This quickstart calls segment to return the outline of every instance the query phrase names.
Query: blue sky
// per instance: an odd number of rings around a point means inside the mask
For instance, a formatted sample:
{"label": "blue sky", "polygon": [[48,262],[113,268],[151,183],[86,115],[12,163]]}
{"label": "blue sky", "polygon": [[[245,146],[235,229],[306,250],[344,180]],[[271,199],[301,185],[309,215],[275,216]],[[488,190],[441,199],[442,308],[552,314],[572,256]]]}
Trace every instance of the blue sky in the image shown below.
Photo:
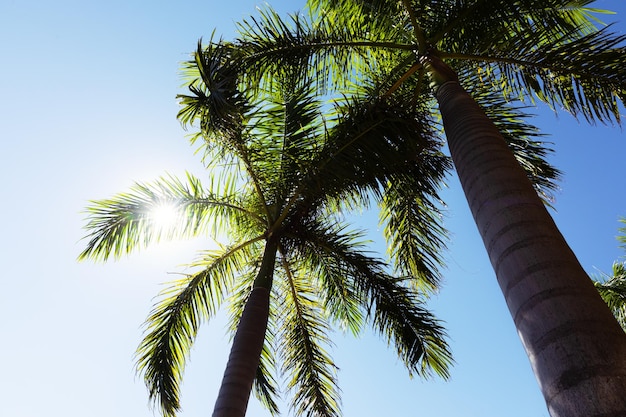
{"label": "blue sky", "polygon": [[[126,189],[135,181],[147,181],[166,173],[181,174],[186,170],[206,176],[176,119],[179,63],[187,58],[200,37],[208,38],[213,31],[231,38],[235,21],[254,13],[257,1],[69,1],[1,0],[0,5],[0,150],[2,186],[0,257],[2,264],[0,300],[0,355],[3,359],[3,376],[0,380],[1,414],[14,417],[152,416],[143,382],[133,372],[133,353],[141,337],[141,328],[155,296],[180,265],[192,259],[194,251],[211,243],[202,241],[167,243],[108,264],[76,263],[76,257],[82,248],[83,209],[89,199],[104,198]],[[444,288],[430,305],[447,324],[456,361],[450,381],[409,379],[406,371],[382,341],[367,333],[358,339],[338,334],[333,355],[339,366],[345,416],[420,415],[436,417],[543,417],[548,415],[458,184],[452,177],[444,196],[449,206],[445,221],[453,236]],[[587,271],[608,270],[621,253],[615,239],[619,216],[626,216],[626,196],[624,192],[626,141],[620,128],[602,126],[590,127],[562,113],[558,118],[540,107],[537,123],[555,142],[554,164],[566,172],[553,216]],[[229,348],[222,318],[202,328],[185,375],[182,417],[210,414]],[[613,30],[626,32],[626,4],[621,1],[597,1],[596,6],[620,12],[603,20],[618,21]],[[295,11],[301,3],[284,1],[271,3],[281,11]],[[268,416],[252,398],[248,415]]]}

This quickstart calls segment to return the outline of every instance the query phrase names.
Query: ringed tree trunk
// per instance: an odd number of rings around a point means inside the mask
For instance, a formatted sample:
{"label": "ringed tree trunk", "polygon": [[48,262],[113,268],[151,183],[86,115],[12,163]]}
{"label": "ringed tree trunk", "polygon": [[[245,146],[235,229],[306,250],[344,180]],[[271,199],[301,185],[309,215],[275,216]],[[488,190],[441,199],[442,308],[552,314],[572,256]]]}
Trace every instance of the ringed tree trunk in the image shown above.
{"label": "ringed tree trunk", "polygon": [[592,283],[563,237],[497,129],[467,92],[455,80],[441,84],[436,94],[451,155],[464,192],[522,342],[525,348],[552,417],[626,417],[626,335],[600,297]]}
{"label": "ringed tree trunk", "polygon": [[269,316],[270,294],[277,250],[277,242],[273,239],[269,239],[266,244],[262,261],[250,295],[246,303],[234,337],[228,360],[212,416],[217,417],[245,417],[250,394],[259,364]]}

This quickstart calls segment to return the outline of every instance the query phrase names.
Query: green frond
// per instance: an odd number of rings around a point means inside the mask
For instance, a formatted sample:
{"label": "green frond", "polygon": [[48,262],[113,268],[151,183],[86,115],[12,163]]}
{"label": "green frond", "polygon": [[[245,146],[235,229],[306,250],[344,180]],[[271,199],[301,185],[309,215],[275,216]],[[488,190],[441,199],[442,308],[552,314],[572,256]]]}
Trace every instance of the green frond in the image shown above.
{"label": "green frond", "polygon": [[[614,262],[612,268],[612,275],[607,275],[603,274],[599,276],[592,276],[594,285],[605,302],[611,310],[625,332],[626,330],[626,262]],[[622,227],[618,228],[619,234],[617,237],[618,241],[625,245],[621,246],[626,250],[626,227]],[[626,218],[620,218],[619,221],[626,225]]]}
{"label": "green frond", "polygon": [[329,330],[318,300],[315,289],[306,275],[301,276],[299,271],[292,271],[288,261],[283,261],[283,268],[285,279],[281,282],[280,293],[286,307],[278,319],[282,324],[280,329],[282,369],[287,379],[287,389],[293,392],[293,398],[291,405],[297,416],[336,416],[340,414],[338,401],[339,395],[336,379],[336,366],[324,346],[330,346],[331,342],[328,336]]}
{"label": "green frond", "polygon": [[415,291],[404,285],[407,280],[392,277],[380,271],[373,271],[360,277],[359,283],[367,295],[365,299],[372,300],[372,305],[369,311],[374,329],[387,339],[388,343],[395,346],[398,356],[404,363],[412,376],[414,372],[424,378],[435,374],[445,378],[449,377],[449,368],[452,362],[451,354],[447,343],[445,330],[439,321],[423,307],[423,302]]}
{"label": "green frond", "polygon": [[191,95],[179,95],[181,109],[177,117],[184,126],[193,126],[196,121],[201,133],[192,136],[192,143],[200,143],[200,149],[204,155],[203,159],[208,166],[234,167],[237,174],[246,176],[245,180],[253,184],[261,204],[265,207],[264,194],[250,154],[254,147],[249,143],[251,126],[255,122],[249,120],[254,109],[247,96],[240,91],[242,62],[238,55],[238,50],[233,44],[222,41],[215,43],[211,40],[205,48],[200,41],[193,60],[185,64],[182,71]]}
{"label": "green frond", "polygon": [[[391,254],[400,270],[421,280],[427,287],[434,288],[438,280],[437,266],[441,264],[441,252],[445,247],[445,231],[440,225],[440,215],[434,202],[440,202],[437,193],[450,166],[450,160],[438,151],[442,144],[435,138],[429,117],[417,110],[384,100],[373,100],[368,103],[356,105],[354,101],[340,108],[339,123],[330,129],[326,145],[320,154],[325,159],[315,164],[315,170],[303,182],[302,189],[309,193],[318,193],[327,197],[337,193],[338,205],[359,206],[374,198],[380,202]],[[322,190],[316,187],[323,184],[326,188]]]}
{"label": "green frond", "polygon": [[429,151],[440,147],[440,142],[432,137],[428,127],[429,121],[423,122],[416,113],[407,112],[405,108],[388,104],[385,100],[373,99],[369,102],[357,104],[356,99],[346,98],[346,102],[336,108],[336,118],[329,121],[330,126],[324,139],[323,145],[319,147],[306,175],[301,179],[299,192],[304,199],[301,204],[316,207],[317,202],[332,210],[349,209],[353,207],[368,207],[373,198],[378,200],[386,182],[393,181],[405,173],[421,176],[424,183],[432,184],[437,183],[436,176],[442,177],[449,165],[449,161],[439,153]]}
{"label": "green frond", "polygon": [[[469,2],[427,1],[383,2],[378,1],[318,0],[309,2],[309,7],[321,16],[326,14],[340,19],[344,26],[357,25],[371,20],[372,10],[384,17],[386,13],[396,19],[395,31],[380,27],[374,36],[413,46],[411,50],[424,54],[424,45],[431,46],[440,52],[442,58],[459,62],[473,62],[477,64],[476,70],[490,75],[492,88],[503,92],[508,98],[536,97],[556,108],[562,108],[589,121],[620,121],[618,102],[623,101],[626,88],[626,72],[623,58],[625,37],[609,34],[609,28],[598,29],[602,24],[595,15],[608,12],[588,7],[593,1],[549,0],[539,2],[532,0],[481,0]],[[380,57],[370,69],[392,68],[404,59],[388,54]],[[371,72],[364,76],[352,77],[359,79],[370,77]],[[387,46],[388,51],[394,48]]]}
{"label": "green frond", "polygon": [[310,84],[299,80],[293,80],[293,75],[281,82],[282,87],[276,91],[264,93],[264,99],[251,116],[249,126],[245,134],[249,136],[248,158],[254,169],[255,179],[263,189],[264,194],[273,199],[282,200],[291,196],[302,175],[307,170],[318,150],[324,129],[323,120],[321,116],[321,103],[317,100]]}
{"label": "green frond", "polygon": [[[238,44],[242,53],[246,55],[246,77],[250,86],[258,88],[259,86],[267,90],[272,89],[277,82],[277,78],[282,72],[285,66],[292,68],[307,68],[310,54],[303,48],[307,43],[304,36],[311,32],[307,21],[297,14],[290,16],[290,20],[285,20],[276,12],[269,7],[259,11],[260,17],[252,17],[239,23],[239,40]],[[285,60],[280,63],[279,57]]]}
{"label": "green frond", "polygon": [[617,320],[626,332],[626,263],[614,262],[612,270],[612,274],[607,281],[594,280],[594,284],[601,296],[613,313]]}
{"label": "green frond", "polygon": [[439,269],[444,265],[443,254],[446,250],[447,232],[442,223],[442,214],[439,207],[441,203],[436,194],[431,188],[434,184],[426,184],[421,180],[428,176],[409,175],[390,182],[386,186],[380,209],[380,217],[388,247],[388,252],[394,263],[395,269],[402,275],[407,275],[413,277],[413,286],[424,292],[437,291],[441,276]]}
{"label": "green frond", "polygon": [[[300,254],[311,254],[324,259],[330,271],[348,277],[352,282],[350,290],[355,292],[349,297],[358,299],[362,309],[369,312],[368,318],[389,343],[394,345],[400,358],[405,364],[411,373],[427,376],[434,373],[444,377],[448,377],[448,368],[451,362],[451,356],[445,338],[445,331],[439,322],[426,310],[422,307],[423,303],[416,291],[402,284],[409,284],[412,280],[395,278],[384,272],[388,267],[382,260],[369,256],[352,236],[331,227],[320,225],[316,228],[308,227],[298,239],[292,240],[293,250]],[[322,296],[334,296],[338,291],[332,292],[322,292]]]}
{"label": "green frond", "polygon": [[[78,256],[80,260],[88,258],[105,261],[110,257],[119,257],[134,250],[146,247],[163,239],[190,238],[206,231],[211,224],[217,225],[211,221],[239,216],[250,217],[257,223],[262,223],[262,219],[257,214],[242,207],[235,196],[220,197],[205,190],[197,178],[188,173],[185,182],[172,176],[163,177],[151,183],[136,183],[129,192],[116,195],[109,199],[94,201],[87,208],[87,223],[85,228],[90,233],[85,237],[89,239],[86,249]],[[172,210],[172,218],[163,225],[155,215],[155,209],[163,207]]]}
{"label": "green frond", "polygon": [[376,54],[386,54],[388,48],[410,50],[410,45],[390,42],[384,37],[377,37],[382,31],[373,31],[365,25],[345,25],[340,21],[324,16],[310,19],[300,14],[290,15],[288,19],[283,19],[274,11],[268,8],[261,11],[258,18],[253,17],[242,22],[239,27],[240,35],[236,42],[242,54],[242,59],[245,64],[246,86],[254,90],[260,86],[271,88],[276,81],[274,74],[280,74],[285,65],[294,68],[298,67],[307,70],[307,76],[314,81],[319,91],[325,91],[327,83],[331,82],[335,85],[349,85],[351,77],[366,71],[377,59],[373,59]]}
{"label": "green frond", "polygon": [[[359,231],[348,231],[345,225],[323,223],[318,220],[310,223],[307,228],[290,240],[289,247],[293,252],[293,256],[300,260],[303,269],[309,270],[318,284],[319,297],[322,301],[325,313],[343,330],[349,329],[353,335],[360,334],[364,321],[361,298],[351,277],[351,266],[346,263],[344,257],[337,257],[338,253],[349,253],[353,251],[364,251],[368,242],[364,240],[364,233]],[[364,262],[378,262],[365,257]]]}
{"label": "green frond", "polygon": [[[300,193],[308,200],[319,201],[322,196],[327,200],[335,201],[339,206],[366,206],[371,197],[372,193],[380,195],[382,187],[399,172],[408,172],[424,162],[420,159],[426,150],[440,145],[429,128],[429,117],[411,110],[390,104],[383,99],[360,102],[355,98],[351,98],[338,108],[337,123],[329,128],[327,137],[312,170],[302,180]],[[437,172],[433,176],[441,174]]]}
{"label": "green frond", "polygon": [[201,264],[206,268],[172,283],[170,287],[160,294],[160,298],[151,313],[145,325],[146,333],[137,350],[137,371],[143,375],[152,401],[158,404],[164,416],[173,417],[179,408],[179,388],[185,365],[186,358],[195,339],[199,325],[203,321],[208,320],[214,315],[233,285],[235,278],[246,264],[252,241],[230,248],[225,248],[205,254]]}
{"label": "green frond", "polygon": [[201,131],[205,134],[211,136],[215,135],[230,138],[236,138],[242,127],[242,119],[246,109],[246,101],[243,95],[238,89],[239,71],[236,50],[232,44],[220,40],[216,43],[211,39],[205,48],[200,40],[192,60],[183,64],[182,75],[190,94],[177,95],[181,108],[178,114],[178,118],[184,126],[191,126],[198,121]]}
{"label": "green frond", "polygon": [[[331,20],[336,21],[338,25],[364,27],[364,31],[377,32],[379,36],[393,32],[402,32],[408,23],[406,19],[408,15],[401,2],[397,1],[371,0],[307,0],[307,7],[311,14],[320,19]],[[390,36],[392,39],[396,36]]]}
{"label": "green frond", "polygon": [[[350,298],[357,297],[362,308],[369,312],[369,319],[373,321],[374,328],[387,338],[388,342],[395,345],[399,356],[403,361],[411,373],[427,376],[434,373],[447,378],[451,358],[445,338],[446,336],[442,326],[431,314],[422,307],[422,301],[414,290],[400,285],[399,280],[390,276],[383,271],[388,267],[382,260],[367,255],[363,250],[363,246],[354,241],[349,235],[337,233],[334,237],[331,233],[325,233],[323,226],[316,236],[309,227],[309,234],[302,236],[302,249],[298,248],[301,253],[314,253],[326,258],[326,263],[332,266],[332,271],[347,277],[352,281],[350,290],[355,292]],[[409,278],[402,281],[409,283]],[[325,296],[335,294],[328,292]]]}
{"label": "green frond", "polygon": [[588,34],[596,30],[597,19],[594,14],[602,11],[584,7],[593,1],[547,0],[539,2],[533,0],[481,0],[470,2],[437,2],[445,3],[443,13],[432,14],[426,25],[429,29],[431,42],[444,50],[484,52],[495,49],[505,49],[509,41],[518,36],[533,34],[537,41],[536,45],[540,45],[545,41],[575,34]]}
{"label": "green frond", "polygon": [[623,62],[626,51],[623,45],[626,40],[626,36],[616,36],[610,33],[608,27],[596,32],[565,42],[544,43],[537,48],[537,40],[530,36],[517,38],[506,50],[496,52],[484,57],[486,62],[492,62],[497,69],[493,79],[496,86],[512,97],[535,97],[555,108],[561,108],[576,116],[582,116],[589,122],[598,121],[603,122],[620,121],[618,102],[623,102],[626,85],[626,67]]}
{"label": "green frond", "polygon": [[622,245],[621,245],[624,250],[626,250],[626,218],[620,218],[619,221],[625,225],[617,230],[619,231],[619,235],[616,237],[617,239]]}
{"label": "green frond", "polygon": [[268,328],[266,332],[265,341],[261,354],[260,361],[253,387],[255,395],[266,409],[270,412],[272,416],[278,416],[280,413],[277,401],[280,393],[277,382],[274,377],[277,368],[275,356],[276,348],[275,339],[272,330],[275,326],[272,322],[274,313],[271,308],[270,313],[270,323],[268,323]]}

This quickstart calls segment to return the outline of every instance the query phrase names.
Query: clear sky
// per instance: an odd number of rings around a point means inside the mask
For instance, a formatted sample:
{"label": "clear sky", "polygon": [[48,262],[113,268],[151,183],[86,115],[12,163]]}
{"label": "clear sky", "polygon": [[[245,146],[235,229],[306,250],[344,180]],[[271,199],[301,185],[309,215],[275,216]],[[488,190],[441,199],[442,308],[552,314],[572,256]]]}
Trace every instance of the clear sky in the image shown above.
{"label": "clear sky", "polygon": [[[83,247],[83,209],[89,199],[100,199],[125,190],[135,181],[148,181],[165,173],[183,174],[185,170],[207,177],[176,119],[176,94],[180,92],[179,65],[195,47],[199,37],[208,38],[214,29],[228,39],[233,34],[234,22],[255,12],[256,1],[179,1],[0,0],[0,172],[2,180],[0,259],[2,264],[0,298],[1,415],[15,417],[152,416],[143,382],[134,373],[133,353],[141,338],[141,326],[150,311],[154,297],[182,264],[193,259],[195,249],[206,248],[208,241],[165,244],[109,264],[77,263],[76,258]],[[410,379],[392,351],[369,333],[358,339],[337,334],[333,356],[339,366],[345,416],[512,417],[544,417],[548,414],[456,179],[451,178],[444,196],[448,204],[446,224],[453,234],[444,288],[430,305],[447,324],[456,361],[450,381]],[[587,271],[609,271],[613,261],[623,254],[615,242],[619,216],[626,216],[625,172],[626,139],[620,128],[580,124],[564,113],[558,119],[543,108],[537,122],[555,143],[554,164],[566,172],[553,216]],[[223,319],[202,328],[186,372],[182,398],[182,417],[210,415],[229,349]],[[596,6],[620,12],[603,20],[618,21],[613,30],[626,32],[626,3],[621,0],[598,1]],[[281,11],[294,11],[305,2],[270,2]],[[253,398],[249,407],[249,416],[268,415]]]}

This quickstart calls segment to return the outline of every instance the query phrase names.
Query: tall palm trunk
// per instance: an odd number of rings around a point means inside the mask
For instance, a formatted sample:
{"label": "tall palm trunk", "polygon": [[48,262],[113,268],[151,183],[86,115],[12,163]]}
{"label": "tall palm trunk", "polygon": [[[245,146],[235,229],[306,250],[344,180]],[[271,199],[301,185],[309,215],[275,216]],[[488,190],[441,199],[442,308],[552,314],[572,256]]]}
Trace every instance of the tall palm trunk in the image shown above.
{"label": "tall palm trunk", "polygon": [[437,90],[437,97],[450,150],[461,184],[522,342],[525,348],[552,417],[626,417],[626,336],[598,294],[589,278],[561,234],[497,129],[475,102],[456,81],[448,81]]}
{"label": "tall palm trunk", "polygon": [[271,286],[277,251],[277,243],[269,239],[266,245],[262,261],[253,288],[244,308],[233,342],[219,392],[213,412],[213,417],[241,417],[245,416],[250,394],[259,364],[265,337],[269,314],[269,303]]}

